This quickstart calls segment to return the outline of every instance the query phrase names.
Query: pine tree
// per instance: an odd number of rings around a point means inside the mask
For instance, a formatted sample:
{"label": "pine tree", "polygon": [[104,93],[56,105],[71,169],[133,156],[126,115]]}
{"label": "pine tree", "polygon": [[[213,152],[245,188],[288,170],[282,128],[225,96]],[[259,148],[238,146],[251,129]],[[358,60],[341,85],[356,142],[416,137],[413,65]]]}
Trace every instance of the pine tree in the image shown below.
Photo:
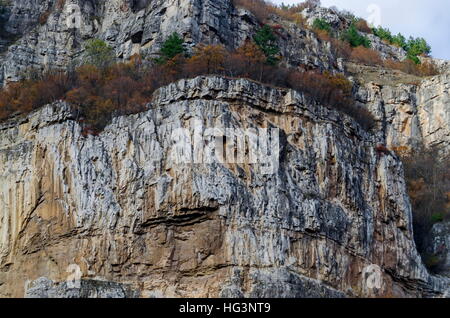
{"label": "pine tree", "polygon": [[254,41],[263,52],[266,57],[266,63],[270,65],[276,65],[279,60],[278,55],[281,52],[276,42],[276,37],[272,30],[271,26],[266,25],[258,31],[254,37]]}
{"label": "pine tree", "polygon": [[100,69],[104,69],[114,63],[115,58],[113,49],[109,46],[103,41],[99,39],[93,39],[86,42],[85,51],[84,63],[90,65],[96,66]]}
{"label": "pine tree", "polygon": [[159,64],[164,64],[168,61],[172,59],[176,56],[181,54],[185,54],[185,49],[183,46],[184,42],[182,38],[176,33],[174,33],[170,36],[169,36],[162,46],[159,53],[160,57],[154,60]]}
{"label": "pine tree", "polygon": [[348,41],[352,47],[364,46],[366,48],[370,48],[371,46],[371,41],[365,36],[360,34],[355,25],[353,24],[352,24],[343,36],[344,40]]}

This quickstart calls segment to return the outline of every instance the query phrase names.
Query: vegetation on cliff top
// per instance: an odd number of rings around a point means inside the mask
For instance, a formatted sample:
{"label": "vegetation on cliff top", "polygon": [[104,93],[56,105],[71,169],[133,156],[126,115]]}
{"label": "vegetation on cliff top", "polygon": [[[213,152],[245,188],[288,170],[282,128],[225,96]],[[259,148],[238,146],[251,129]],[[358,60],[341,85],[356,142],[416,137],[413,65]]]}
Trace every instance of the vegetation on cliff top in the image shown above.
{"label": "vegetation on cliff top", "polygon": [[[287,20],[294,22],[301,27],[310,29],[316,33],[318,37],[331,43],[335,54],[340,57],[354,62],[391,69],[399,70],[403,72],[417,76],[430,76],[438,74],[436,67],[428,62],[422,64],[419,56],[427,56],[431,53],[431,48],[423,38],[415,38],[411,37],[408,41],[401,33],[393,37],[389,30],[381,27],[377,28],[371,28],[364,19],[358,18],[349,12],[338,12],[352,23],[346,30],[334,30],[328,22],[322,19],[315,19],[311,27],[307,25],[301,12],[307,8],[312,9],[320,6],[320,0],[313,0],[305,1],[295,5],[283,5],[277,6],[267,1],[261,0],[233,0],[235,6],[243,7],[252,12],[259,21],[263,24],[270,23],[270,15],[275,15]],[[371,49],[371,40],[364,34],[373,34],[389,44],[399,46],[406,51],[407,60],[399,61],[389,59],[383,60],[378,52]]]}
{"label": "vegetation on cliff top", "polygon": [[255,41],[248,41],[241,47],[234,51],[227,51],[222,45],[209,45],[201,44],[196,47],[192,56],[186,56],[178,35],[171,35],[163,45],[159,57],[155,63],[143,60],[140,56],[134,56],[129,63],[113,64],[111,60],[111,49],[103,41],[95,40],[87,41],[84,65],[71,72],[54,71],[17,83],[11,83],[0,93],[0,118],[6,118],[15,113],[25,113],[59,99],[66,99],[76,110],[79,118],[88,131],[93,132],[99,131],[115,116],[143,111],[145,103],[151,100],[152,93],[158,88],[180,79],[212,74],[240,78],[246,78],[270,85],[298,90],[304,93],[323,105],[337,109],[354,117],[367,130],[373,125],[373,118],[367,110],[356,106],[351,94],[352,84],[342,75],[335,75],[313,71],[300,71],[275,65],[278,59],[279,48],[276,44],[274,33],[270,27],[264,27],[255,34]]}

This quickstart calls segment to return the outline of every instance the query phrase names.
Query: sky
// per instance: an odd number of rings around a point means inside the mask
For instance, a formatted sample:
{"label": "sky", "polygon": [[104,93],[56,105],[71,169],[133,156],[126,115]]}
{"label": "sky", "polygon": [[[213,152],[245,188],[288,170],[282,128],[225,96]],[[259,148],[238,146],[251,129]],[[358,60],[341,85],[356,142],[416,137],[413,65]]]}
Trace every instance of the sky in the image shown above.
{"label": "sky", "polygon": [[[356,15],[370,21],[381,22],[382,27],[388,27],[394,34],[401,33],[408,37],[411,36],[425,38],[432,48],[432,57],[450,60],[450,0],[430,0],[426,1],[422,0],[322,0],[322,6],[328,7],[333,6],[353,12]],[[274,3],[280,4],[283,2],[286,4],[295,4],[303,1],[287,0],[273,0]]]}

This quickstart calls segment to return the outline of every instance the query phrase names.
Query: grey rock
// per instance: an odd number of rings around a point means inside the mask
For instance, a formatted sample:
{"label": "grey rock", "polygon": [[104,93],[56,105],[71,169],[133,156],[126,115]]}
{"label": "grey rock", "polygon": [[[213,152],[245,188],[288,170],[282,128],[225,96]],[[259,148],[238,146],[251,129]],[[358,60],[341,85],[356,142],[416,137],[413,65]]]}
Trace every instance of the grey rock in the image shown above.
{"label": "grey rock", "polygon": [[428,249],[429,254],[434,256],[438,259],[440,263],[437,269],[440,275],[450,277],[450,221],[435,224],[430,235],[431,239],[430,245]]}
{"label": "grey rock", "polygon": [[135,298],[140,295],[136,292],[131,290],[126,286],[116,283],[100,281],[90,281],[82,280],[69,282],[56,283],[49,279],[44,277],[42,277],[28,284],[28,288],[25,293],[25,298]]}
{"label": "grey rock", "polygon": [[[200,77],[190,80],[182,80],[156,91],[148,111],[135,115],[117,118],[98,136],[83,137],[79,126],[64,103],[55,103],[33,113],[15,125],[6,122],[0,129],[0,186],[0,266],[2,270],[0,294],[6,296],[84,295],[83,291],[60,291],[47,280],[25,290],[26,282],[43,276],[54,282],[67,281],[67,267],[76,263],[80,268],[83,280],[100,280],[125,284],[144,297],[215,297],[219,296],[292,297],[374,297],[381,296],[438,297],[448,295],[448,280],[430,275],[422,264],[413,240],[411,214],[401,163],[394,154],[379,154],[375,149],[380,137],[361,129],[354,120],[334,110],[318,105],[298,92],[271,88],[246,80],[233,80],[217,77]],[[174,161],[174,131],[189,127],[240,128],[278,127],[280,131],[280,157],[271,174],[261,164],[220,162],[194,164]],[[202,144],[209,144],[214,140],[206,136]],[[376,274],[375,285],[367,283]],[[114,290],[100,295],[118,295]]]}

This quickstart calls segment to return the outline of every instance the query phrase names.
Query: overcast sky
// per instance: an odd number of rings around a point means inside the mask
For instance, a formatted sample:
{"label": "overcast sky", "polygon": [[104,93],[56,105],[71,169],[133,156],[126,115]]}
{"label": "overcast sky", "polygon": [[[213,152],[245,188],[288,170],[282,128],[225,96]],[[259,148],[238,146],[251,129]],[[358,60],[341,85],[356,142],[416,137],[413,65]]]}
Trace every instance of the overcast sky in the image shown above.
{"label": "overcast sky", "polygon": [[[366,19],[374,18],[380,21],[383,26],[388,28],[395,34],[400,32],[407,36],[423,37],[429,42],[432,47],[432,55],[437,58],[447,59],[450,60],[450,0],[430,0],[426,1],[422,0],[322,0],[322,5],[327,7],[332,6],[336,6],[340,9],[345,9],[350,11],[357,15]],[[273,0],[273,2],[280,4],[281,2],[292,4],[298,3],[303,1],[287,0]]]}

